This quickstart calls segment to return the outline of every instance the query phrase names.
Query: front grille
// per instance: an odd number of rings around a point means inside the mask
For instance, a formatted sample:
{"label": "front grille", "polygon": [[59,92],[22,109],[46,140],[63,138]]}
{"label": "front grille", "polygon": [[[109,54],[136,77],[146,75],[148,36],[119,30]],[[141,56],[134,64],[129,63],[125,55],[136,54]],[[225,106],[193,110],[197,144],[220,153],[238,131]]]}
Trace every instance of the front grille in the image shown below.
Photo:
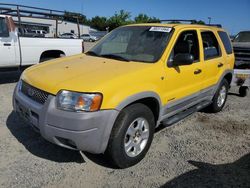
{"label": "front grille", "polygon": [[244,61],[248,61],[249,63],[250,59],[250,48],[234,47],[234,52],[236,60]]}
{"label": "front grille", "polygon": [[22,93],[31,99],[41,104],[44,104],[46,101],[49,95],[50,94],[46,92],[36,88],[23,81],[22,81],[20,90]]}

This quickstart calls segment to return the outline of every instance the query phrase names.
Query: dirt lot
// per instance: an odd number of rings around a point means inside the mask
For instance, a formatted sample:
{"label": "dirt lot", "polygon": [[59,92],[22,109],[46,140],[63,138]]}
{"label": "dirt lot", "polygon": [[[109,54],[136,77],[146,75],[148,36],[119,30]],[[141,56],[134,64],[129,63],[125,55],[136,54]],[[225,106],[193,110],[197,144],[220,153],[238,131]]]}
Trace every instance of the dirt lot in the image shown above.
{"label": "dirt lot", "polygon": [[237,95],[234,89],[232,89],[225,107],[223,111],[217,114],[196,113],[170,127],[159,130],[155,135],[153,143],[149,152],[144,160],[136,166],[122,170],[114,169],[102,155],[97,156],[89,154],[65,149],[52,144],[44,140],[40,135],[36,133],[26,124],[18,119],[17,115],[12,112],[11,99],[18,75],[0,74],[0,187],[111,187],[223,187],[250,187],[250,96],[242,98]]}

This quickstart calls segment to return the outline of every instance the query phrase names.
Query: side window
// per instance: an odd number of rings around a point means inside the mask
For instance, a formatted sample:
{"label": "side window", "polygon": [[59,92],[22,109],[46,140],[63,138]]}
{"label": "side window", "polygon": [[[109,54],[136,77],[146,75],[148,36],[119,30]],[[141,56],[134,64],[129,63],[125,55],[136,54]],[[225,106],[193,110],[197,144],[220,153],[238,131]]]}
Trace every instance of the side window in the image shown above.
{"label": "side window", "polygon": [[190,31],[185,31],[180,34],[176,42],[174,47],[171,52],[171,54],[169,58],[169,62],[173,61],[174,57],[178,54],[189,54],[193,55],[194,59],[194,63],[195,62],[199,61],[199,44],[198,39],[197,32],[193,30],[188,30]]}
{"label": "side window", "polygon": [[8,27],[7,26],[6,19],[4,18],[0,18],[0,37],[8,37],[9,35]]}
{"label": "side window", "polygon": [[227,54],[232,54],[233,50],[232,51],[232,46],[229,38],[226,32],[222,31],[218,31],[218,33],[222,41]]}
{"label": "side window", "polygon": [[204,58],[205,60],[215,58],[220,56],[220,48],[217,40],[213,32],[209,31],[206,31],[201,33],[203,45],[204,53]]}

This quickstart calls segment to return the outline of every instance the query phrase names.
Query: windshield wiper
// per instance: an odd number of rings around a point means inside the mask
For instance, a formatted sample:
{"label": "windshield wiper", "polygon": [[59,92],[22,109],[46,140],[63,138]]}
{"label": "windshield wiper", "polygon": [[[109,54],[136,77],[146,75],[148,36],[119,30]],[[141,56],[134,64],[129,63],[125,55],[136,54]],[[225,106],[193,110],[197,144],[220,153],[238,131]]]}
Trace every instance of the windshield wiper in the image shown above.
{"label": "windshield wiper", "polygon": [[100,56],[103,57],[115,59],[129,62],[130,60],[126,58],[116,54],[104,54]]}
{"label": "windshield wiper", "polygon": [[97,57],[100,56],[100,55],[93,51],[89,51],[85,53],[86,55],[97,56]]}

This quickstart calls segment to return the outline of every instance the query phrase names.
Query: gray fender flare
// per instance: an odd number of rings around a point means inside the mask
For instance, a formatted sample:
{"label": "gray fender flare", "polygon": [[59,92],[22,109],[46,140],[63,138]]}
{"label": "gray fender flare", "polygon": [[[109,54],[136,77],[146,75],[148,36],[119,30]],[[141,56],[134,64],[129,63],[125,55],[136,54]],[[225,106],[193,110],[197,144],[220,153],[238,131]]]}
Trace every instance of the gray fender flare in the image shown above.
{"label": "gray fender flare", "polygon": [[147,91],[139,93],[138,93],[130,96],[128,97],[119,104],[116,108],[116,109],[120,111],[121,110],[130,104],[135,102],[136,101],[146,98],[153,98],[157,100],[159,104],[160,109],[162,105],[162,104],[161,100],[158,94],[152,91]]}

